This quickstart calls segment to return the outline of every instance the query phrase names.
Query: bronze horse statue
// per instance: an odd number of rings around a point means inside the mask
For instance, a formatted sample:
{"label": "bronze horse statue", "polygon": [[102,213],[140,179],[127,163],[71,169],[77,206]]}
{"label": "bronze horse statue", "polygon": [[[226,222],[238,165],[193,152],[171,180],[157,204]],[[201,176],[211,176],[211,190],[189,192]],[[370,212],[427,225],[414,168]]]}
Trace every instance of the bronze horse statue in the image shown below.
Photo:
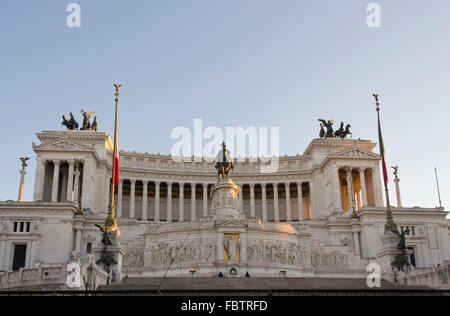
{"label": "bronze horse statue", "polygon": [[70,117],[69,121],[65,115],[62,115],[63,121],[61,124],[63,126],[67,126],[65,127],[69,130],[77,130],[79,126],[78,122],[76,121],[72,112],[70,112]]}
{"label": "bronze horse statue", "polygon": [[340,138],[342,139],[346,138],[349,134],[351,134],[350,130],[351,126],[350,124],[347,124],[344,130],[344,124],[342,121],[340,127],[334,134],[336,138]]}
{"label": "bronze horse statue", "polygon": [[231,171],[234,167],[232,160],[231,162],[230,152],[226,147],[225,142],[223,142],[222,145],[222,149],[217,156],[217,159],[215,167],[216,167],[218,174],[218,179],[220,180],[224,178],[228,178]]}

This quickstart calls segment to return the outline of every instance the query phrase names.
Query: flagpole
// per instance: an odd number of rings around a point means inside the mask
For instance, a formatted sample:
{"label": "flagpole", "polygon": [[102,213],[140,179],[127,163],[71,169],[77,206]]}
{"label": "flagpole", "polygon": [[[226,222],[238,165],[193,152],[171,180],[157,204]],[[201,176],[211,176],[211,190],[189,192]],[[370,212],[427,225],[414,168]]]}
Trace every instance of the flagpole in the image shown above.
{"label": "flagpole", "polygon": [[[395,223],[390,203],[388,187],[386,176],[384,174],[384,183],[386,203],[386,214],[387,222],[385,226],[385,231],[398,231],[397,227]],[[374,93],[374,97],[376,102],[376,108],[378,120],[379,141],[380,145],[380,155],[382,156],[383,172],[386,173],[387,171],[385,165],[385,160],[384,145],[382,137],[381,129],[380,110],[379,95]]]}
{"label": "flagpole", "polygon": [[440,208],[442,208],[442,203],[441,199],[440,190],[438,179],[437,169],[435,166],[435,174],[437,189],[439,201]]}
{"label": "flagpole", "polygon": [[115,116],[114,139],[113,161],[112,170],[112,175],[113,175],[111,183],[111,199],[110,206],[107,218],[105,222],[105,228],[107,232],[118,230],[117,224],[115,216],[115,183],[114,178],[116,167],[117,143],[117,122],[118,104],[119,90],[121,86],[120,84],[113,84],[116,89],[115,98]]}

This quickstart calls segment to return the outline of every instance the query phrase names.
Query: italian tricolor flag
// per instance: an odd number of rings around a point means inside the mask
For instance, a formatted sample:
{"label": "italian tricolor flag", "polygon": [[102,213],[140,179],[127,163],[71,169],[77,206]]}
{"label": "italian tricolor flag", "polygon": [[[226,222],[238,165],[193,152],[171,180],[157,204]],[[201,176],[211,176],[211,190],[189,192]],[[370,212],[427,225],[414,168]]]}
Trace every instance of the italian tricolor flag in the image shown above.
{"label": "italian tricolor flag", "polygon": [[118,186],[119,182],[119,161],[118,142],[118,137],[117,128],[116,128],[114,141],[115,139],[114,148],[114,157],[113,166],[114,170],[113,171],[113,175],[112,179],[116,186]]}
{"label": "italian tricolor flag", "polygon": [[385,151],[383,139],[381,129],[381,125],[379,120],[378,122],[378,133],[379,139],[380,153],[382,161],[382,165],[384,184],[386,188],[388,184],[388,175],[387,171],[385,155]]}

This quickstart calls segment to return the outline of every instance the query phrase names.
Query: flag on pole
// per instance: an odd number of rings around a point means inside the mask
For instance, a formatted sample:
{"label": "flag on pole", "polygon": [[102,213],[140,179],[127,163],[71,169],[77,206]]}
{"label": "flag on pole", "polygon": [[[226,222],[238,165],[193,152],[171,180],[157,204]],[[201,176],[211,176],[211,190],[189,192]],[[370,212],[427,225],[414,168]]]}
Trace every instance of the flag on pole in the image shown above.
{"label": "flag on pole", "polygon": [[379,115],[379,111],[378,113],[378,134],[379,140],[380,154],[382,161],[382,167],[384,183],[385,187],[387,187],[388,183],[388,176],[386,164],[385,150],[384,145],[381,128],[380,118]]}
{"label": "flag on pole", "polygon": [[113,181],[117,187],[119,183],[119,160],[118,141],[118,137],[117,128],[115,134],[114,153],[114,162]]}

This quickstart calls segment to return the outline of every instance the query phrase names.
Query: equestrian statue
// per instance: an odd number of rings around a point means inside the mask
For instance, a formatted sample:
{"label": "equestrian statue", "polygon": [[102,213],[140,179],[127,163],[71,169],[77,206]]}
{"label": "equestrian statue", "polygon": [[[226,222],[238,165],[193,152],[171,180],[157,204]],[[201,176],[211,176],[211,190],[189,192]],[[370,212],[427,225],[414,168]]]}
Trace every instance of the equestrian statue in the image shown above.
{"label": "equestrian statue", "polygon": [[229,150],[227,150],[225,142],[223,142],[222,145],[222,151],[221,149],[216,157],[216,162],[215,166],[217,170],[218,174],[218,179],[220,180],[224,178],[229,178],[229,177],[231,170],[233,170],[234,166],[231,158],[231,154]]}

